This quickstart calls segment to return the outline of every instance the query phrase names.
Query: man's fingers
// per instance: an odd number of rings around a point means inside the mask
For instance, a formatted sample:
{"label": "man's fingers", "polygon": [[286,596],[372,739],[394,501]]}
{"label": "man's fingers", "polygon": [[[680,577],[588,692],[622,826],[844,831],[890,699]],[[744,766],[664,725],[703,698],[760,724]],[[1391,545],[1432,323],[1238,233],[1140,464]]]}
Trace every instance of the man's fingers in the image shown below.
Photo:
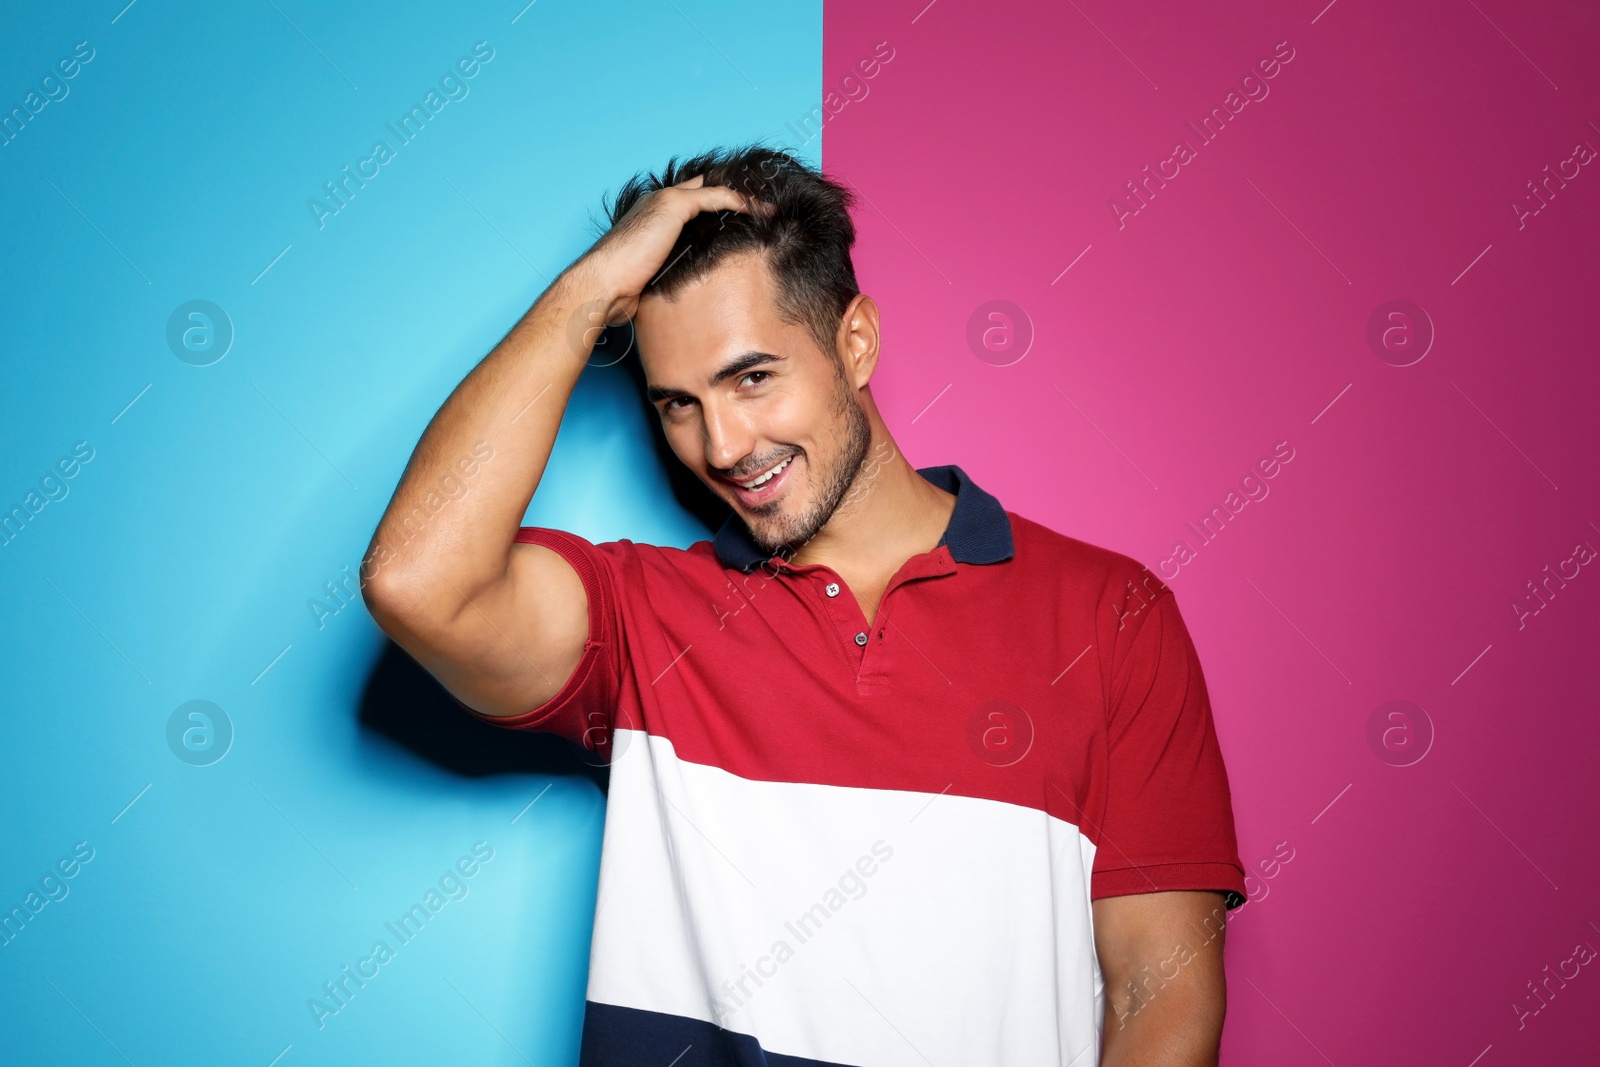
{"label": "man's fingers", "polygon": [[639,295],[659,272],[685,225],[702,212],[734,211],[770,217],[776,210],[775,205],[726,185],[706,184],[705,175],[696,175],[676,184],[657,189],[639,198],[617,224],[596,243],[589,254],[592,267],[602,276],[613,295],[611,304],[622,298],[634,301],[623,311],[622,320],[632,315]]}
{"label": "man's fingers", "polygon": [[702,211],[733,210],[751,214],[754,205],[760,202],[748,198],[728,186],[714,186],[690,187],[684,186],[673,187],[684,192],[680,199],[685,207],[684,218],[689,218]]}
{"label": "man's fingers", "polygon": [[769,215],[776,210],[774,206],[753,196],[742,194],[727,186],[705,184],[705,176],[701,174],[664,188],[662,192],[677,192],[690,195],[681,197],[685,202],[684,221],[702,211],[728,210]]}

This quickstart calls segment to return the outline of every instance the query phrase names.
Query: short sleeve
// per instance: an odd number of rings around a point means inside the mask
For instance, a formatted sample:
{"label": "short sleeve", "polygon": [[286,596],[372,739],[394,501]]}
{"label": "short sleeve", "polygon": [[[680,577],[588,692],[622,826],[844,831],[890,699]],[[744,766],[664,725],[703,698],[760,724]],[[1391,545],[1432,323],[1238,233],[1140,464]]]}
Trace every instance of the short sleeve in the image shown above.
{"label": "short sleeve", "polygon": [[545,703],[513,716],[489,716],[457,701],[470,715],[504,728],[554,733],[608,758],[610,739],[614,730],[623,656],[623,631],[617,596],[631,543],[627,541],[596,544],[569,532],[539,527],[522,527],[516,537],[518,543],[541,545],[559,553],[578,573],[587,597],[589,629],[581,659],[563,687]]}
{"label": "short sleeve", "polygon": [[1115,611],[1107,711],[1108,774],[1107,801],[1092,873],[1091,898],[1174,890],[1213,890],[1225,892],[1228,910],[1246,903],[1244,873],[1238,855],[1229,784],[1214,726],[1208,694],[1198,657],[1171,590],[1146,572],[1142,595],[1134,593]]}

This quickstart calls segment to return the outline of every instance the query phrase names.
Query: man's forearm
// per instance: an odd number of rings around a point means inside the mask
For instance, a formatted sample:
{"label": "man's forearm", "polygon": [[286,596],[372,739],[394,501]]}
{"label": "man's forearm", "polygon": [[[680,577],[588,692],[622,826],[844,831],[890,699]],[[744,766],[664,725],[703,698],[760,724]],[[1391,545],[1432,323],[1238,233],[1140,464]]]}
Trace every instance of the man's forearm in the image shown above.
{"label": "man's forearm", "polygon": [[[600,324],[606,295],[581,259],[555,280],[516,325],[453,391],[421,435],[361,566],[363,587],[409,598],[444,591],[468,598],[503,572],[517,530],[546,467],[565,407],[586,362],[587,346]],[[440,507],[440,488],[469,469],[458,464],[492,458],[472,465],[471,491],[457,494]]]}

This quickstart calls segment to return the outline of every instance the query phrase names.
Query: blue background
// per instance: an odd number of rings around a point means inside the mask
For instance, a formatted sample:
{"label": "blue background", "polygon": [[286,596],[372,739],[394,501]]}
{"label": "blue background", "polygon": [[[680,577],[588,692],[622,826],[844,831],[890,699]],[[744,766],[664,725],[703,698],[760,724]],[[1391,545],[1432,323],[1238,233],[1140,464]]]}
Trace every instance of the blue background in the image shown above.
{"label": "blue background", "polygon": [[[0,952],[0,1055],[5,1063],[141,1064],[575,1063],[605,801],[595,778],[562,742],[486,727],[452,706],[376,629],[358,601],[343,607],[324,588],[358,563],[420,432],[453,387],[596,235],[602,196],[637,170],[720,143],[790,143],[785,126],[821,99],[821,3],[742,5],[695,0],[621,4],[377,5],[322,11],[297,0],[219,6],[143,1],[33,12],[1,43],[0,107],[9,112],[81,40],[96,54],[0,153],[0,187],[7,207],[0,506],[9,512],[82,440],[95,454],[0,552],[9,712],[1,766],[0,909],[11,910],[82,840],[95,855]],[[581,382],[528,522],[681,547],[707,532],[670,494],[644,409],[621,370],[592,368]],[[198,298],[224,308],[236,336],[224,358],[203,368],[178,359],[165,340],[173,309]],[[222,707],[235,735],[224,757],[205,767],[180,761],[165,736],[174,709],[197,698]],[[385,130],[481,40],[495,55],[407,146]],[[405,946],[386,929],[481,840],[495,857]],[[383,138],[396,155],[320,230],[306,202]],[[320,1029],[307,1002],[382,939],[395,955]],[[820,163],[815,140],[797,152]]]}

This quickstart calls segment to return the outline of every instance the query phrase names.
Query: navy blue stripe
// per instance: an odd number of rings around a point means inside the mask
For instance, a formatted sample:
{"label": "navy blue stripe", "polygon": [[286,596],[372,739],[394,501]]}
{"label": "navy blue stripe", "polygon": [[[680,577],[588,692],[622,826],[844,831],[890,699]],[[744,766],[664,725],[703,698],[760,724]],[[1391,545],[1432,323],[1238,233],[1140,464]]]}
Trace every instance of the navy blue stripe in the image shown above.
{"label": "navy blue stripe", "polygon": [[849,1067],[843,1064],[771,1053],[763,1050],[754,1037],[729,1031],[708,1022],[672,1015],[599,1003],[586,1002],[579,1067],[781,1067]]}
{"label": "navy blue stripe", "polygon": [[[948,546],[954,561],[975,564],[997,563],[1013,557],[1014,545],[1010,521],[1004,507],[995,497],[976,485],[957,464],[918,468],[918,473],[933,485],[956,495],[956,502],[947,528],[939,543]],[[737,513],[730,510],[713,541],[714,551],[724,565],[747,573],[773,556],[760,548]]]}

